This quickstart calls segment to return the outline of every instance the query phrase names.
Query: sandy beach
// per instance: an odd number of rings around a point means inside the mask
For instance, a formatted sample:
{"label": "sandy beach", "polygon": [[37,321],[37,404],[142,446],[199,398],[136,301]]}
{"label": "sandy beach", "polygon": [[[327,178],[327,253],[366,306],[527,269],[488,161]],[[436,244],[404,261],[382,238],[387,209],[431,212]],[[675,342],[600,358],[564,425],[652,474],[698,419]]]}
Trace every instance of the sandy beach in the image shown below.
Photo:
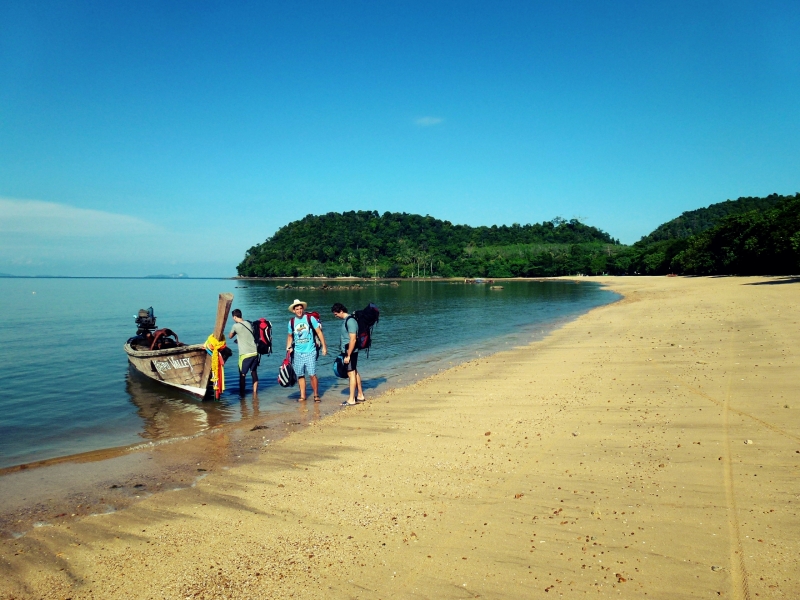
{"label": "sandy beach", "polygon": [[624,300],[591,311],[536,343],[476,360],[317,421],[273,443],[268,429],[248,432],[247,444],[263,447],[256,462],[230,468],[218,462],[190,489],[157,493],[121,512],[47,521],[18,538],[0,541],[0,598],[462,598],[617,597],[626,598],[798,598],[800,594],[800,280],[759,278],[640,278],[591,278],[624,295]]}

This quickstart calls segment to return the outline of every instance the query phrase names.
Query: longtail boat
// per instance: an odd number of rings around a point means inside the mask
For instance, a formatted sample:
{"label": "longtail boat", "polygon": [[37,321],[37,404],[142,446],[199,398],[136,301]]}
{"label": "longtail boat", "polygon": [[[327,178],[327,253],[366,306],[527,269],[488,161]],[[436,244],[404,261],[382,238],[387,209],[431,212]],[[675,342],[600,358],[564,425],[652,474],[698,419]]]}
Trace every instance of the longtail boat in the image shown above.
{"label": "longtail boat", "polygon": [[[136,336],[131,338],[125,343],[124,348],[130,363],[137,371],[153,380],[185,391],[197,397],[204,397],[208,392],[212,369],[212,355],[208,352],[204,343],[189,345],[179,341],[177,336],[170,329],[155,330],[155,317],[151,308],[147,310],[140,310],[136,321],[139,328]],[[228,292],[219,295],[215,326],[212,334],[216,340],[224,340],[224,329],[234,296]]]}

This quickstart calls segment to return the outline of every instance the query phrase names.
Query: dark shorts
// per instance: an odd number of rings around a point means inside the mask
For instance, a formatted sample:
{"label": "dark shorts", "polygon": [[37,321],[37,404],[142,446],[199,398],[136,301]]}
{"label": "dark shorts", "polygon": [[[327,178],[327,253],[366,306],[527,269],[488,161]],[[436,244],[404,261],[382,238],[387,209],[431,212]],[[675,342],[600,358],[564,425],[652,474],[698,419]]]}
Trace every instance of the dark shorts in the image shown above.
{"label": "dark shorts", "polygon": [[347,365],[347,373],[357,371],[358,352],[352,353],[349,361]]}
{"label": "dark shorts", "polygon": [[258,381],[257,369],[260,357],[256,356],[245,358],[242,362],[242,366],[240,372],[240,376],[244,377],[248,372],[251,372],[252,380],[254,381]]}

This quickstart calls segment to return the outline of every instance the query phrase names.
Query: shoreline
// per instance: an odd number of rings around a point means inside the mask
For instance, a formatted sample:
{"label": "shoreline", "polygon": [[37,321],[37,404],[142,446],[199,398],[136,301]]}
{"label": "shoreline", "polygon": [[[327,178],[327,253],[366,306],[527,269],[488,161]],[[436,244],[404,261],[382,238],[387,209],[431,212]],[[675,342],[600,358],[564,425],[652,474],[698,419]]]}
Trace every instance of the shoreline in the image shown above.
{"label": "shoreline", "polygon": [[[117,354],[114,347],[114,382],[101,373],[96,383],[104,385],[103,396],[98,398],[104,420],[95,417],[88,429],[84,428],[78,433],[69,425],[75,415],[67,408],[61,408],[63,391],[51,384],[48,390],[53,406],[64,413],[58,424],[45,414],[41,415],[43,423],[47,422],[53,427],[42,430],[44,436],[36,435],[32,438],[12,433],[3,445],[0,475],[24,468],[36,468],[74,457],[78,460],[89,460],[105,452],[111,455],[121,452],[145,439],[162,439],[165,435],[178,436],[187,435],[222,422],[230,422],[239,418],[239,409],[234,394],[226,393],[223,402],[198,402],[195,397],[183,396],[175,391],[160,393],[164,387],[128,367],[129,374],[122,373],[121,364],[128,365],[124,354]],[[262,407],[265,395],[268,406],[280,401],[283,395],[272,380],[262,390]],[[18,400],[20,393],[5,399],[4,405],[18,404],[20,410],[31,411],[25,426],[38,423],[36,414]],[[435,352],[443,355],[451,350],[447,340],[433,344],[442,348],[426,356],[436,358]],[[398,371],[392,368],[384,369],[383,361],[379,360],[382,372],[389,380],[396,379]],[[175,413],[182,412],[186,418],[182,422],[162,412],[163,407]],[[115,426],[106,430],[105,423],[121,414],[126,408],[126,412]],[[492,335],[491,331],[481,331],[476,334],[468,334],[473,338],[484,335],[487,339]],[[168,431],[156,424],[166,418],[171,423]],[[461,286],[452,289],[443,282],[435,286],[439,289],[462,290]],[[469,296],[473,291],[482,296],[483,290],[467,289],[464,296]],[[394,362],[400,364],[404,359],[395,360],[396,352],[388,352]],[[199,334],[193,330],[187,339],[197,339]],[[418,345],[413,350],[414,355],[425,350]],[[384,293],[391,299],[398,295],[393,291]],[[328,299],[321,295],[316,301],[324,303]],[[503,294],[495,294],[491,300],[502,298]],[[72,375],[85,376],[85,372],[77,371]],[[538,320],[539,316],[531,315],[529,321]],[[242,298],[247,298],[247,290],[242,290]],[[387,333],[392,331],[392,323],[388,323]],[[324,369],[330,379],[330,366]],[[244,283],[239,287],[248,288],[252,285]],[[118,393],[124,384],[126,393]],[[13,428],[15,420],[5,424]],[[194,404],[200,411],[190,410]],[[363,288],[372,289],[372,282]],[[278,289],[277,298],[283,297]],[[15,388],[21,383],[13,381]],[[465,343],[475,343],[472,338]],[[385,330],[380,326],[378,334]],[[123,381],[119,382],[119,375],[123,376]],[[547,287],[540,283],[534,286]],[[221,408],[216,411],[211,405]],[[567,305],[564,310],[572,311]],[[267,370],[272,368],[271,360]],[[363,294],[374,295],[368,291]]]}
{"label": "shoreline", "polygon": [[[128,444],[42,459],[0,468],[0,539],[16,539],[27,534],[34,528],[88,516],[126,510],[142,499],[152,495],[185,488],[195,484],[199,470],[201,479],[211,472],[210,463],[216,470],[233,468],[256,461],[263,448],[261,440],[267,438],[272,443],[317,421],[333,416],[342,409],[339,402],[344,383],[338,381],[324,390],[323,403],[306,406],[296,402],[269,403],[264,411],[249,393],[241,401],[243,418],[213,426],[189,435],[153,440],[145,439]],[[475,342],[453,355],[451,349],[443,349],[429,353],[420,366],[406,365],[396,382],[386,382],[366,391],[373,400],[398,390],[402,390],[474,359],[473,350],[482,359],[507,350],[485,350],[501,340],[501,336]],[[527,346],[531,340],[538,340],[577,318],[581,315],[564,316],[546,323],[532,322],[513,335],[511,344],[516,348]],[[61,482],[63,489],[55,489],[50,480]],[[71,484],[77,476],[81,480],[78,486]],[[287,394],[294,394],[295,388],[285,390]]]}
{"label": "shoreline", "polygon": [[580,278],[600,282],[626,297],[594,309],[527,346],[475,359],[333,415],[282,439],[254,462],[219,471],[181,491],[149,497],[125,511],[35,530],[19,540],[2,540],[0,597],[95,596],[233,597],[280,596],[383,597],[420,594],[437,597],[539,596],[542,592],[620,594],[624,597],[745,597],[799,594],[798,567],[800,419],[794,401],[800,374],[797,292],[793,284],[769,285],[776,278]]}

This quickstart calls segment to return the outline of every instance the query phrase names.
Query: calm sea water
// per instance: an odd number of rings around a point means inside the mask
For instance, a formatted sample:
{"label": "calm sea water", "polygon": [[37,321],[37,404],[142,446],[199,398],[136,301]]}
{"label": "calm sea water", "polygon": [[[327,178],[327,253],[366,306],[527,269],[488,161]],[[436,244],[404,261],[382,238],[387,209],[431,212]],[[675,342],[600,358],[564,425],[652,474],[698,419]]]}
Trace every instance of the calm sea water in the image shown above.
{"label": "calm sea water", "polygon": [[[368,283],[360,290],[281,290],[275,282],[218,280],[96,279],[0,279],[0,468],[38,460],[147,441],[194,434],[215,425],[248,417],[248,402],[240,402],[235,358],[226,364],[227,389],[220,402],[204,402],[152,382],[131,371],[122,345],[135,332],[134,313],[153,305],[159,326],[172,328],[187,343],[202,343],[212,330],[219,292],[234,292],[233,307],[242,309],[245,318],[265,317],[273,322],[277,353],[261,360],[259,399],[261,412],[296,406],[297,388],[282,389],[276,379],[289,318],[288,305],[297,296],[322,314],[323,329],[331,346],[337,345],[341,323],[330,314],[330,305],[340,301],[352,311],[374,301],[382,310],[370,357],[359,361],[368,397],[384,387],[404,384],[467,359],[526,343],[590,308],[616,300],[618,296],[589,282],[505,282],[503,291],[491,291],[487,285],[467,285],[444,282],[403,282],[397,287]],[[331,366],[333,351],[318,364],[323,401],[339,403],[346,395],[346,381],[335,379]],[[294,282],[298,285],[319,286],[320,282]]]}

